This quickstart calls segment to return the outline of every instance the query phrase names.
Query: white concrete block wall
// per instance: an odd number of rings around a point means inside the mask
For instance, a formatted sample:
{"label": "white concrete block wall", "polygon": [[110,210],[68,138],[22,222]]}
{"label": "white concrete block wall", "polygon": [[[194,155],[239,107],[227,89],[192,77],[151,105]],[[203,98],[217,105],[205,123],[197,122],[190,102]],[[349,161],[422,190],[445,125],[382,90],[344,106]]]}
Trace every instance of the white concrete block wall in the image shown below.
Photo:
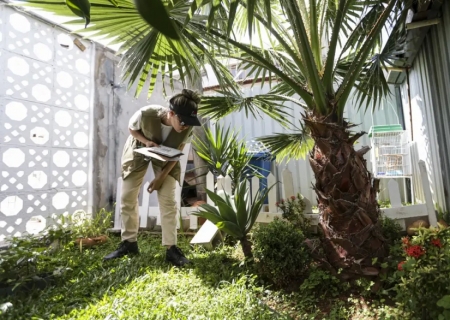
{"label": "white concrete block wall", "polygon": [[91,174],[90,155],[90,126],[92,106],[93,68],[92,57],[94,50],[92,43],[82,41],[86,48],[83,52],[72,42],[76,37],[30,16],[18,12],[4,6],[0,7],[0,243],[8,236],[19,236],[26,231],[40,230],[38,220],[42,221],[53,214],[71,213],[79,209],[88,210]]}

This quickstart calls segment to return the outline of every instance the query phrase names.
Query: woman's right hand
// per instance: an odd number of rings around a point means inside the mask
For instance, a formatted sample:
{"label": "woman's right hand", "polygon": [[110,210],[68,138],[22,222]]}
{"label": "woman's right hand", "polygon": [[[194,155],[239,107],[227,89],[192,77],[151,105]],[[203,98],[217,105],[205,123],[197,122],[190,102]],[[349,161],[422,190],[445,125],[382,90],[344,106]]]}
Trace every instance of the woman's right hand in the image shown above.
{"label": "woman's right hand", "polygon": [[145,144],[146,147],[158,147],[159,145],[152,141],[147,141]]}

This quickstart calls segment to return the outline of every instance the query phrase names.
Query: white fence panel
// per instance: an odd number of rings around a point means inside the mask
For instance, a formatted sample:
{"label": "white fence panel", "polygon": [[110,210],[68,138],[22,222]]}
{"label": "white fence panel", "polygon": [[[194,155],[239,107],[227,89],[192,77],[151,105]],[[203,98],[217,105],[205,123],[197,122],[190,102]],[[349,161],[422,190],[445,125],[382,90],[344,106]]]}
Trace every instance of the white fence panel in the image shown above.
{"label": "white fence panel", "polygon": [[[434,208],[432,201],[430,186],[427,177],[426,167],[424,162],[420,160],[419,165],[421,173],[423,191],[427,202],[423,204],[419,204],[408,206],[403,206],[401,202],[400,190],[396,181],[392,179],[388,183],[388,187],[392,208],[381,209],[382,214],[390,218],[397,220],[404,230],[405,224],[404,219],[415,217],[428,217],[430,225],[437,225],[437,221]],[[257,222],[262,223],[269,223],[276,217],[282,217],[276,205],[277,199],[276,188],[272,188],[268,195],[268,204],[263,207],[263,210],[258,217]],[[226,192],[231,194],[231,177],[219,177],[217,180],[217,188],[215,188],[213,175],[210,172],[207,177],[207,189],[216,191],[221,197]],[[160,213],[158,207],[148,207],[148,197],[143,196],[143,204],[140,208],[141,228],[147,228],[147,216],[157,216],[157,225],[160,225]],[[284,191],[283,198],[287,199],[292,196],[296,196],[292,183],[293,179],[292,173],[286,168],[282,173],[283,180],[280,182]],[[197,217],[191,214],[198,211],[198,208],[186,207],[179,208],[182,217],[189,217],[189,228],[195,231],[198,227]],[[311,201],[303,196],[306,205],[305,212],[310,219],[313,226],[318,225],[319,221],[319,214],[313,213]],[[120,211],[118,207],[120,206],[121,178],[118,182],[119,188],[117,192],[118,196],[114,229],[120,229]],[[259,187],[259,179],[255,177],[251,180],[252,192],[251,198],[254,199],[256,192]],[[267,185],[270,186],[276,181],[274,175],[270,174],[267,178]],[[214,203],[208,196],[207,203],[213,205]],[[147,184],[143,188],[146,193]]]}

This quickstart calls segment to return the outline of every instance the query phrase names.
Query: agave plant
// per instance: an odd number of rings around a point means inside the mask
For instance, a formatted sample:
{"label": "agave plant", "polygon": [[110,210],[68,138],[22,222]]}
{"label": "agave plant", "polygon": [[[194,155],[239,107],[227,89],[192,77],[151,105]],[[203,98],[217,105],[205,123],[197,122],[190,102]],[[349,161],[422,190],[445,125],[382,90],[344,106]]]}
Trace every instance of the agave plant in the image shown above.
{"label": "agave plant", "polygon": [[238,138],[236,134],[231,131],[230,127],[224,128],[217,123],[216,122],[214,130],[208,128],[204,128],[206,139],[202,140],[195,136],[192,142],[195,150],[200,157],[207,162],[209,171],[217,175],[227,176],[230,172],[232,168],[230,166],[230,160],[234,152],[233,151],[236,147],[236,143]]}
{"label": "agave plant", "polygon": [[208,128],[204,128],[206,139],[202,141],[196,137],[193,140],[194,149],[197,153],[206,163],[209,171],[218,176],[230,176],[232,181],[233,189],[245,175],[254,175],[259,177],[258,169],[250,163],[252,156],[248,149],[244,140],[239,138],[237,133],[233,132],[230,127],[225,128],[216,122],[214,131]]}
{"label": "agave plant", "polygon": [[263,206],[266,197],[273,186],[257,191],[253,200],[251,199],[249,187],[247,185],[247,179],[244,179],[237,184],[234,195],[224,192],[220,196],[212,191],[207,189],[207,193],[211,200],[214,202],[215,206],[204,204],[200,206],[200,211],[194,215],[210,220],[213,223],[221,230],[233,237],[239,240],[244,254],[246,258],[252,257],[252,252],[251,243],[247,236],[249,232],[252,228]]}

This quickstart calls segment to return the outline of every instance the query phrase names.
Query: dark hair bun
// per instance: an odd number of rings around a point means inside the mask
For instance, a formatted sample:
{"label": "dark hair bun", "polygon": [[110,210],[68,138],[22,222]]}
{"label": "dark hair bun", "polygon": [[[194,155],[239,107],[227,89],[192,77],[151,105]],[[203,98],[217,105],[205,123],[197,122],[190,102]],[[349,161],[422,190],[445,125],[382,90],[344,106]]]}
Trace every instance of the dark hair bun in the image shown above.
{"label": "dark hair bun", "polygon": [[195,91],[188,89],[183,89],[181,93],[184,97],[195,102],[197,104],[199,104],[201,100],[200,94],[196,91]]}

